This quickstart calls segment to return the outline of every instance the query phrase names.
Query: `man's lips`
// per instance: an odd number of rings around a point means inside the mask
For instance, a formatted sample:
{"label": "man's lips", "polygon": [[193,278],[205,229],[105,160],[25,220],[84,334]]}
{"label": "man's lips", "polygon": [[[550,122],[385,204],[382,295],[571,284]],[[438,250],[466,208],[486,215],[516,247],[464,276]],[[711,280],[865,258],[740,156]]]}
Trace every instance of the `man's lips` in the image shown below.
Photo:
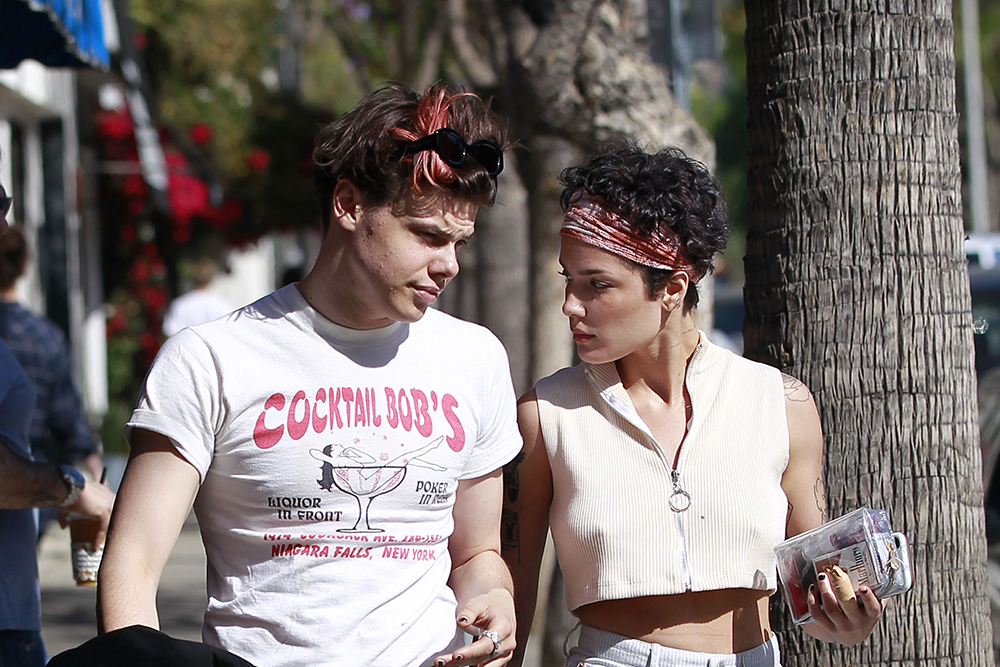
{"label": "man's lips", "polygon": [[419,298],[429,303],[434,303],[438,298],[442,290],[436,286],[432,287],[418,285],[414,285],[413,288]]}

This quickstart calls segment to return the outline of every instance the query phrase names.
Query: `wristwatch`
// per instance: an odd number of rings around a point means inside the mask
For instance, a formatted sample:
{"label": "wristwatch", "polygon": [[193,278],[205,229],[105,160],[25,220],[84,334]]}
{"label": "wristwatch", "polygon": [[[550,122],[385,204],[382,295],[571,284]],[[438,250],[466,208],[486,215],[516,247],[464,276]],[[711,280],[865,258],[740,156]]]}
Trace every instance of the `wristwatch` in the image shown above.
{"label": "wristwatch", "polygon": [[59,470],[61,478],[68,488],[68,494],[60,505],[64,507],[74,504],[80,496],[85,486],[86,481],[82,473],[72,466],[67,464],[59,465]]}

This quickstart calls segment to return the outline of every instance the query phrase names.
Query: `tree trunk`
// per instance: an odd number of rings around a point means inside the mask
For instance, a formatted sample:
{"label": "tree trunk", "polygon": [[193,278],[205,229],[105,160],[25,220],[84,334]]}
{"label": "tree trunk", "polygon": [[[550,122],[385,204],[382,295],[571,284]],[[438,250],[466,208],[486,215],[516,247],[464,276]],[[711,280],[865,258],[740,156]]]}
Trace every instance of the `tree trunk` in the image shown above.
{"label": "tree trunk", "polygon": [[479,322],[495,333],[503,343],[507,351],[515,390],[519,396],[531,387],[530,367],[529,330],[524,324],[529,321],[530,306],[529,283],[530,248],[527,209],[527,193],[517,174],[515,156],[509,154],[505,171],[501,174],[496,204],[479,215],[475,240],[478,267],[479,305]]}
{"label": "tree trunk", "polygon": [[852,649],[823,644],[788,626],[784,602],[772,605],[782,637],[783,665],[913,664],[992,665],[981,476],[977,428],[969,288],[964,259],[951,6],[947,0],[875,3],[864,0],[746,0],[750,155],[750,216],[747,242],[745,347],[747,355],[778,367],[804,380],[813,389],[825,430],[825,468],[831,518],[861,506],[886,508],[895,529],[908,534],[915,576],[914,589],[891,602],[872,638]]}
{"label": "tree trunk", "polygon": [[521,177],[527,188],[531,226],[531,313],[530,324],[532,345],[531,364],[531,383],[573,363],[574,348],[567,318],[561,310],[565,285],[558,262],[559,238],[562,216],[559,200],[560,187],[556,179],[562,168],[579,161],[581,154],[571,143],[553,137],[535,136],[532,142],[533,152],[519,161]]}

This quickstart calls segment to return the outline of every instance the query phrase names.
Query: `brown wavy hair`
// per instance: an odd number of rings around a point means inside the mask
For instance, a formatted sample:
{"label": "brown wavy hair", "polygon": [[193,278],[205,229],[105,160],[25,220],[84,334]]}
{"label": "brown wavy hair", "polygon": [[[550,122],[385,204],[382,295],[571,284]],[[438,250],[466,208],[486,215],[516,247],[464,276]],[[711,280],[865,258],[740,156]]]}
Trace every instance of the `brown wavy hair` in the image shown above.
{"label": "brown wavy hair", "polygon": [[24,273],[28,255],[27,243],[21,230],[17,227],[9,227],[0,231],[0,289],[9,290]]}
{"label": "brown wavy hair", "polygon": [[419,192],[429,189],[438,189],[480,205],[492,205],[498,184],[472,159],[457,168],[450,167],[432,150],[403,156],[400,148],[406,143],[423,137],[447,126],[460,133],[468,143],[485,139],[508,149],[506,129],[499,116],[477,95],[442,84],[435,84],[420,94],[401,84],[392,82],[367,95],[354,109],[319,130],[313,155],[314,167],[314,182],[319,199],[324,234],[330,223],[333,190],[339,181],[346,178],[359,188],[368,204],[378,206],[403,197],[408,190]]}

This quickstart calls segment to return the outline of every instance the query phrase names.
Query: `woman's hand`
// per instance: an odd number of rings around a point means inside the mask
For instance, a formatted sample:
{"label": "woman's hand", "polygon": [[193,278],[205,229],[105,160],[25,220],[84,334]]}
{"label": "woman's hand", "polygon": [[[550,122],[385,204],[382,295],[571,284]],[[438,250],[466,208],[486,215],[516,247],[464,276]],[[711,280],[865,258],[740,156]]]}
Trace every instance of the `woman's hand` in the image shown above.
{"label": "woman's hand", "polygon": [[504,588],[495,588],[490,591],[471,599],[458,613],[457,624],[464,631],[476,637],[473,642],[458,649],[451,654],[438,656],[434,661],[435,667],[455,667],[467,665],[488,665],[488,667],[500,667],[508,662],[516,645],[515,637],[514,602],[510,592]]}
{"label": "woman's hand", "polygon": [[807,596],[809,610],[815,623],[802,626],[803,630],[818,639],[840,643],[845,646],[852,646],[865,640],[872,632],[876,624],[883,614],[885,602],[879,600],[868,586],[861,586],[854,597],[850,597],[855,591],[842,589],[835,590],[830,569],[819,574],[817,584],[810,586]]}

